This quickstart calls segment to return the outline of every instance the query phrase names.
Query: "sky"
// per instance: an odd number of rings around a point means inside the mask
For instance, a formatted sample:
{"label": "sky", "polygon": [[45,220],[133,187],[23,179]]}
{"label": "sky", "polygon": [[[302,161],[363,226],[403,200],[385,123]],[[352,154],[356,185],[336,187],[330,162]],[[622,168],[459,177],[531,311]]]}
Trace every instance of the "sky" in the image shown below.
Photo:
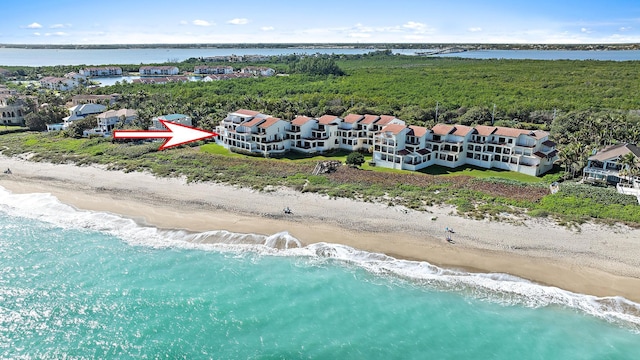
{"label": "sky", "polygon": [[75,0],[3,0],[2,13],[0,17],[0,44],[161,44],[204,43],[520,43],[569,44],[602,43],[640,43],[640,0],[579,1],[569,0],[481,0],[437,0],[391,0],[381,1],[317,0],[313,1],[253,0],[184,0],[180,1],[140,0],[79,1]]}

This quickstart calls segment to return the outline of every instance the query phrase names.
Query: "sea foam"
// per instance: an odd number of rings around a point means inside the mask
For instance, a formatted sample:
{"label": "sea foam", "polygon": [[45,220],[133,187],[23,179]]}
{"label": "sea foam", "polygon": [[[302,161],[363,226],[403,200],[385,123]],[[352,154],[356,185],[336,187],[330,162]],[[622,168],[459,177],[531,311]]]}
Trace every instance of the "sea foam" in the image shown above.
{"label": "sea foam", "polygon": [[119,238],[132,245],[159,248],[171,247],[241,253],[249,252],[260,255],[283,256],[296,256],[323,262],[330,262],[362,268],[379,276],[385,276],[444,291],[452,291],[476,298],[509,306],[516,305],[529,307],[564,306],[640,332],[640,305],[622,297],[599,297],[571,292],[555,287],[542,285],[511,275],[499,273],[476,273],[439,267],[423,261],[400,260],[383,254],[364,251],[340,244],[326,243],[316,243],[303,247],[300,241],[285,231],[270,235],[235,233],[223,230],[217,230],[195,233],[184,230],[169,230],[137,224],[134,220],[110,213],[80,210],[62,203],[54,195],[44,193],[24,194],[13,194],[0,186],[0,210],[10,215],[38,220],[63,228],[71,228],[102,232]]}

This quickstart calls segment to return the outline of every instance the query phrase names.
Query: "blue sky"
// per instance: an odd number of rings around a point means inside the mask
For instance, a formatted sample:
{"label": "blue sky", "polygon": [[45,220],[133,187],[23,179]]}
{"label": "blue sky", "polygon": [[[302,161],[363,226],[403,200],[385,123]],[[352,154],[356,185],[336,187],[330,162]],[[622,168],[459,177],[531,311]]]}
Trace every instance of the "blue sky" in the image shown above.
{"label": "blue sky", "polygon": [[603,1],[545,0],[513,1],[495,0],[474,1],[418,0],[371,1],[327,0],[314,1],[250,0],[237,1],[189,0],[177,1],[121,0],[99,1],[53,0],[4,0],[0,25],[0,43],[23,44],[138,44],[161,43],[308,43],[316,42],[353,43],[397,42],[454,43],[621,43],[640,42],[640,1],[615,0]]}

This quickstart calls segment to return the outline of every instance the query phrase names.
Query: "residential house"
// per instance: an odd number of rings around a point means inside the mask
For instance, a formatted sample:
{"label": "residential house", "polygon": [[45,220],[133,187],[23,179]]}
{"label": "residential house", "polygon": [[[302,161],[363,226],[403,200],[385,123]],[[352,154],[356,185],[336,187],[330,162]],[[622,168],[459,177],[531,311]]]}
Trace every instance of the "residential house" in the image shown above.
{"label": "residential house", "polygon": [[106,106],[99,104],[81,104],[69,108],[69,116],[63,118],[63,129],[67,129],[73,122],[78,120],[83,119],[88,116],[102,113],[106,108]]}
{"label": "residential house", "polygon": [[78,70],[80,74],[86,77],[97,77],[118,76],[122,76],[123,73],[121,67],[112,67],[107,66],[103,67],[89,67]]}
{"label": "residential house", "polygon": [[28,109],[29,99],[33,104],[37,103],[35,97],[18,95],[15,91],[2,87],[0,90],[0,125],[8,125],[25,126],[25,122],[24,117]]}
{"label": "residential house", "polygon": [[71,78],[61,77],[45,77],[39,80],[41,87],[53,90],[64,91],[70,90],[78,86],[78,81]]}
{"label": "residential house", "polygon": [[209,66],[203,65],[205,66],[195,66],[194,70],[194,74],[231,74],[235,71],[234,70],[232,66]]}
{"label": "residential house", "polygon": [[626,155],[630,153],[634,155],[636,159],[640,162],[640,148],[636,145],[624,143],[626,144],[610,145],[598,151],[588,158],[587,166],[583,170],[583,177],[586,182],[598,183],[617,184],[625,181],[629,182],[629,177],[621,173],[622,170],[628,170],[628,165],[621,164],[621,159]]}
{"label": "residential house", "polygon": [[271,68],[265,67],[248,66],[241,69],[241,73],[250,74],[256,76],[272,76],[275,74],[275,70]]}
{"label": "residential house", "polygon": [[96,135],[109,136],[117,123],[129,124],[137,118],[137,111],[130,109],[121,109],[119,110],[110,110],[96,115],[97,122],[97,126],[96,128],[84,131],[84,136]]}
{"label": "residential house", "polygon": [[631,164],[625,163],[627,157],[634,159],[636,166],[640,163],[640,147],[633,144],[624,144],[612,145],[608,146],[589,157],[587,166],[583,169],[583,177],[585,182],[598,183],[615,184],[618,193],[636,196],[640,204],[640,174],[632,172]]}
{"label": "residential house", "polygon": [[179,75],[179,69],[174,66],[143,66],[139,68],[139,72],[141,76],[156,75]]}
{"label": "residential house", "polygon": [[88,103],[99,104],[107,104],[112,105],[119,99],[120,95],[118,94],[112,94],[110,95],[77,95],[73,96],[71,100],[73,105],[90,104]]}
{"label": "residential house", "polygon": [[86,80],[86,76],[83,75],[75,72],[69,72],[64,75],[65,78],[72,79],[77,82],[80,83],[84,82]]}
{"label": "residential house", "polygon": [[152,118],[152,124],[149,128],[149,130],[167,130],[165,126],[159,121],[161,120],[168,121],[179,124],[189,126],[193,126],[192,122],[192,118],[186,115],[180,114],[170,114],[168,115],[160,116]]}

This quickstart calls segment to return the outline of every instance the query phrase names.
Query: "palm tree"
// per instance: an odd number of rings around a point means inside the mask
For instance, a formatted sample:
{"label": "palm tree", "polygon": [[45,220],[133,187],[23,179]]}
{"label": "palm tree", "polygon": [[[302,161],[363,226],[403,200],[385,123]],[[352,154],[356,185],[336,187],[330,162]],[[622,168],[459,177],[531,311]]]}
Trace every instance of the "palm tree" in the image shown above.
{"label": "palm tree", "polygon": [[637,172],[638,164],[637,159],[634,153],[630,152],[621,157],[618,161],[618,163],[622,168],[619,174],[622,176],[626,177],[627,181],[631,184],[631,179],[635,176]]}

